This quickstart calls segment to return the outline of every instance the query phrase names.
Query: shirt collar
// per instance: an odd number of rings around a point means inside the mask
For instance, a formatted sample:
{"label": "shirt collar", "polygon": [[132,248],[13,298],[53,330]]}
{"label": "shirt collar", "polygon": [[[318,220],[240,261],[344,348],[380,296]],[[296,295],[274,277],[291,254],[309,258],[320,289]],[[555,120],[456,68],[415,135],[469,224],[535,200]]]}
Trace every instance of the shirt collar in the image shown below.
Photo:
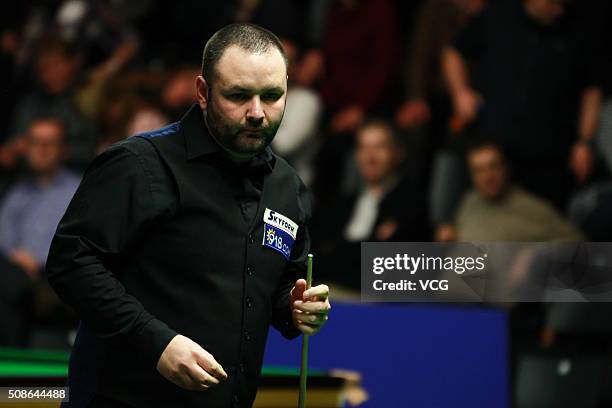
{"label": "shirt collar", "polygon": [[[180,121],[183,131],[185,139],[186,155],[188,161],[202,156],[213,154],[223,154],[223,150],[212,136],[209,131],[204,119],[202,111],[198,104],[194,104],[183,117]],[[268,145],[265,150],[251,159],[247,166],[252,167],[258,167],[264,165],[271,172],[273,169],[276,160],[271,149]]]}

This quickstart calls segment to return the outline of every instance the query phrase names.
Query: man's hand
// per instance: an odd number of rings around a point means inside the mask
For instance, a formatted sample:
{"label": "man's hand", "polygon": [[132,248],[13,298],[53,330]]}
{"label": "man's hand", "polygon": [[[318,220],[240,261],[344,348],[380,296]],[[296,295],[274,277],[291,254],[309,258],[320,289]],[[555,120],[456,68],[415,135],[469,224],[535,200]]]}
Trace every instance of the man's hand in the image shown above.
{"label": "man's hand", "polygon": [[585,142],[577,142],[573,147],[570,159],[570,166],[578,182],[583,183],[587,180],[591,172],[593,160],[591,148]]}
{"label": "man's hand", "polygon": [[468,87],[458,90],[453,96],[454,113],[458,117],[465,123],[469,123],[476,119],[480,105],[482,104],[482,97],[474,90]]}
{"label": "man's hand", "polygon": [[404,129],[412,129],[421,126],[431,118],[431,114],[429,106],[425,100],[421,99],[414,99],[405,102],[398,110],[396,113],[396,122],[398,126]]}
{"label": "man's hand", "polygon": [[437,226],[435,233],[435,242],[451,242],[456,240],[456,230],[453,224],[444,223]]}
{"label": "man's hand", "polygon": [[339,112],[335,114],[331,121],[330,127],[333,132],[338,133],[352,132],[356,130],[360,125],[364,119],[365,113],[363,109],[357,105],[353,105],[347,107],[343,109]]}
{"label": "man's hand", "polygon": [[221,365],[216,361],[212,355],[190,339],[181,335],[177,335],[170,342],[162,354],[157,364],[157,369],[162,376],[182,388],[190,390],[205,390],[218,384],[228,377]]}
{"label": "man's hand", "polygon": [[329,288],[325,285],[319,285],[306,290],[307,284],[304,279],[299,279],[295,284],[291,291],[291,304],[293,323],[301,332],[307,335],[312,335],[318,332],[328,319],[328,315],[331,309],[329,301]]}

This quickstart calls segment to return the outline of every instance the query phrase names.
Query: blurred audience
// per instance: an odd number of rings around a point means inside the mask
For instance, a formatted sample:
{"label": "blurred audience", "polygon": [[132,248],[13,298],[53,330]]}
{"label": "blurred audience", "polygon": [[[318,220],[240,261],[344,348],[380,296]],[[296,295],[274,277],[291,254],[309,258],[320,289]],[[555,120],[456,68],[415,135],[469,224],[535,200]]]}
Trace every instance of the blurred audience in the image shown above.
{"label": "blurred audience", "polygon": [[338,186],[342,184],[349,155],[355,143],[351,137],[367,115],[376,114],[385,109],[389,109],[392,103],[391,97],[398,90],[392,87],[400,72],[399,59],[401,49],[397,17],[393,3],[389,0],[337,0],[329,2],[325,18],[325,26],[319,58],[312,58],[312,52],[305,59],[305,66],[318,65],[310,68],[312,78],[320,78],[320,93],[324,104],[323,127],[323,144],[316,163],[318,174],[313,187],[316,200],[314,204],[324,206],[337,196]]}
{"label": "blurred audience", "polygon": [[432,129],[431,136],[438,139],[446,134],[446,126],[451,110],[447,89],[442,74],[440,60],[441,53],[458,31],[466,25],[471,17],[479,13],[485,5],[485,0],[427,0],[422,6],[414,29],[409,57],[405,64],[406,99],[396,112],[396,124],[403,129],[413,129],[430,122],[438,128]]}
{"label": "blurred audience", "polygon": [[171,121],[165,113],[162,107],[153,103],[145,101],[136,96],[125,101],[125,106],[119,105],[116,120],[108,129],[108,133],[106,137],[101,140],[98,146],[97,153],[101,153],[111,145],[133,135],[154,130],[169,124]]}
{"label": "blurred audience", "polygon": [[142,107],[135,112],[128,122],[126,129],[126,135],[130,136],[154,130],[162,127],[168,124],[169,121],[162,111],[153,106],[149,106],[147,107]]}
{"label": "blurred audience", "polygon": [[196,102],[196,98],[194,86],[195,77],[200,74],[201,68],[194,65],[188,65],[177,68],[173,71],[162,88],[160,100],[162,106],[165,113],[172,122],[180,120],[192,104]]}
{"label": "blurred audience", "polygon": [[360,289],[360,241],[425,241],[430,239],[426,222],[424,196],[410,177],[402,177],[400,166],[404,157],[404,147],[390,124],[385,120],[375,119],[367,122],[357,131],[355,157],[362,182],[361,188],[336,200],[332,206],[320,210],[312,227],[321,278],[354,289]]}
{"label": "blurred audience", "polygon": [[400,54],[399,31],[393,4],[390,0],[339,0],[331,3],[327,17],[327,26],[322,48],[324,65],[322,74],[321,93],[329,119],[328,124],[332,133],[341,133],[354,132],[366,115],[388,105],[393,81],[399,72],[398,58]]}
{"label": "blurred audience", "polygon": [[572,223],[581,229],[590,241],[608,242],[612,242],[612,220],[609,215],[612,208],[612,180],[602,181],[603,182],[594,183],[576,193],[572,198],[568,207],[568,216]]}
{"label": "blurred audience", "polygon": [[274,151],[284,157],[296,169],[306,186],[311,185],[315,170],[313,163],[313,159],[319,147],[318,134],[318,129],[322,108],[321,100],[315,91],[296,82],[296,77],[302,63],[300,51],[296,43],[284,38],[283,43],[289,60],[288,75],[288,87],[285,111],[281,125],[272,143]]}
{"label": "blurred audience", "polygon": [[79,177],[64,167],[67,150],[64,125],[58,118],[46,117],[33,120],[25,135],[25,151],[28,173],[24,178],[13,185],[3,198],[0,207],[0,251],[33,279],[39,275],[46,259],[50,243],[58,223],[79,183]]}
{"label": "blurred audience", "polygon": [[35,60],[36,87],[21,98],[15,110],[12,133],[11,137],[2,147],[2,165],[9,168],[15,166],[22,151],[19,147],[21,143],[20,137],[24,135],[29,125],[37,116],[51,116],[60,118],[66,127],[67,143],[71,146],[67,158],[67,164],[81,169],[88,164],[94,154],[98,136],[95,124],[83,116],[77,104],[76,95],[77,91],[76,80],[80,72],[80,58],[75,48],[57,37],[47,37],[39,45]]}
{"label": "blurred audience", "polygon": [[604,169],[606,176],[580,190],[572,197],[568,210],[568,215],[574,224],[579,226],[590,240],[595,241],[608,242],[612,241],[612,220],[609,215],[612,204],[612,181],[610,177],[612,170],[612,99],[608,99],[602,108],[600,124],[594,145],[599,155],[595,157]]}
{"label": "blurred audience", "polygon": [[41,278],[52,238],[58,224],[79,184],[79,177],[64,168],[64,164],[67,150],[64,125],[59,119],[51,117],[33,119],[27,130],[25,138],[25,154],[27,166],[27,174],[13,185],[0,202],[0,285],[0,314],[2,325],[0,332],[0,344],[9,345],[23,345],[27,335],[24,331],[30,319],[34,290]]}
{"label": "blurred audience", "polygon": [[601,102],[601,92],[597,72],[598,60],[592,49],[596,39],[586,36],[585,21],[574,11],[572,2],[565,0],[499,0],[491,3],[484,12],[466,27],[443,52],[443,68],[452,98],[454,113],[463,124],[479,119],[479,131],[490,136],[504,148],[517,180],[529,191],[551,201],[558,208],[563,210],[574,184],[587,182],[592,169],[591,141],[596,129]]}
{"label": "blurred audience", "polygon": [[485,0],[427,0],[422,6],[414,30],[409,56],[405,66],[406,99],[396,112],[395,120],[398,126],[403,130],[411,133],[410,137],[415,140],[415,149],[420,153],[414,158],[416,169],[421,177],[428,180],[433,172],[435,184],[430,187],[430,205],[429,214],[434,224],[442,224],[450,221],[456,200],[462,193],[465,187],[458,183],[449,183],[444,172],[452,170],[452,176],[459,179],[454,157],[462,155],[461,148],[456,144],[459,139],[453,120],[449,131],[449,123],[452,111],[451,101],[445,81],[442,74],[441,53],[454,37],[485,5]]}
{"label": "blurred audience", "polygon": [[508,166],[500,149],[496,144],[484,143],[471,147],[468,151],[467,159],[474,189],[467,193],[461,201],[456,218],[456,234],[452,231],[445,231],[445,235],[439,236],[438,240],[449,240],[455,238],[459,241],[483,241],[487,242],[504,241],[517,241],[521,242],[538,241],[566,240],[570,241],[583,239],[580,232],[572,226],[556,211],[554,207],[542,199],[526,191],[511,181]]}
{"label": "blurred audience", "polygon": [[138,47],[138,37],[135,31],[118,16],[113,9],[113,3],[101,0],[61,0],[59,1],[44,1],[34,2],[25,20],[23,29],[20,36],[21,44],[18,59],[19,63],[24,66],[35,56],[37,47],[41,40],[50,35],[55,35],[78,50],[85,68],[91,68],[100,75],[105,71],[115,71],[131,59]]}

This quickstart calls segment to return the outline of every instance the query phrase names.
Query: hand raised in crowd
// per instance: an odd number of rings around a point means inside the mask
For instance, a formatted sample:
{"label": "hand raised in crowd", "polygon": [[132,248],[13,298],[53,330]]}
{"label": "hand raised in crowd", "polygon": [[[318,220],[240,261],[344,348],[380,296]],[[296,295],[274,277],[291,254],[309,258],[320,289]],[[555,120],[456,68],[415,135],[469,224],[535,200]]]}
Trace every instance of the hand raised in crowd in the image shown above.
{"label": "hand raised in crowd", "polygon": [[570,167],[579,183],[584,183],[590,175],[593,163],[593,156],[591,148],[587,143],[581,142],[577,142],[572,148],[570,160]]}
{"label": "hand raised in crowd", "polygon": [[332,118],[331,125],[331,130],[336,133],[352,132],[356,130],[362,122],[364,118],[365,114],[364,110],[360,107],[356,105],[352,105],[343,109],[339,112]]}
{"label": "hand raised in crowd", "polygon": [[456,234],[457,236],[456,230],[453,224],[444,223],[439,225],[438,225],[436,229],[434,234],[436,242],[452,242],[456,240]]}
{"label": "hand raised in crowd", "polygon": [[295,77],[295,81],[299,84],[306,87],[313,87],[323,74],[325,62],[323,52],[319,50],[312,50],[305,53],[296,70]]}
{"label": "hand raised in crowd", "polygon": [[160,374],[179,387],[190,390],[206,390],[217,385],[222,381],[226,380],[228,377],[222,366],[217,362],[213,356],[192,340],[182,335],[177,335],[170,342],[162,354],[157,364],[157,369]]}
{"label": "hand raised in crowd", "polygon": [[329,298],[329,289],[327,285],[319,285],[306,290],[307,284],[304,279],[298,279],[291,291],[291,304],[293,323],[301,332],[307,335],[312,335],[318,333],[328,319],[328,315],[331,309]]}
{"label": "hand raised in crowd", "polygon": [[473,89],[469,87],[466,87],[454,93],[453,98],[454,113],[465,123],[469,123],[476,119],[478,115],[478,111],[483,101],[482,97]]}
{"label": "hand raised in crowd", "polygon": [[429,106],[425,100],[418,99],[407,100],[403,105],[402,104],[396,113],[396,122],[398,126],[404,129],[413,129],[421,126],[430,120],[431,114]]}
{"label": "hand raised in crowd", "polygon": [[26,147],[27,149],[27,144],[23,136],[18,136],[11,139],[0,146],[0,167],[4,167],[6,169],[12,169],[16,165],[18,161],[25,153]]}

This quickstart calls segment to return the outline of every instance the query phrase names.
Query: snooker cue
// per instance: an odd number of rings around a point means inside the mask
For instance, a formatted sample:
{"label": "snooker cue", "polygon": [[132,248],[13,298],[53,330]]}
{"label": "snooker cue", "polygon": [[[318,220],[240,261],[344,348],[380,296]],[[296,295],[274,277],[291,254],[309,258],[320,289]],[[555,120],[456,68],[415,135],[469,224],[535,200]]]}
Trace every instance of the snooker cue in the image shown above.
{"label": "snooker cue", "polygon": [[[299,395],[298,408],[305,408],[306,394],[307,373],[308,367],[308,358],[309,336],[304,333],[302,340],[301,358],[300,377],[300,384]],[[308,253],[307,262],[307,275],[306,279],[307,283],[307,289],[311,288],[312,281],[312,277],[313,255]]]}

